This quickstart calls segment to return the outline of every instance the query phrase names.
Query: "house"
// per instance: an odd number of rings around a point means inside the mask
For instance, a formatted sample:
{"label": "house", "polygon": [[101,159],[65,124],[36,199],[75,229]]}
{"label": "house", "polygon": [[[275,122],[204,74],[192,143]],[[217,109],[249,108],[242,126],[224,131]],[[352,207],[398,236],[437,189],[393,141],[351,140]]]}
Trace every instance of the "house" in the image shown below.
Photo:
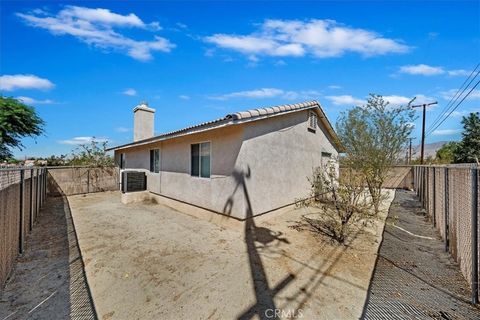
{"label": "house", "polygon": [[143,195],[175,200],[239,219],[262,214],[292,204],[297,199],[307,196],[310,190],[308,178],[312,176],[314,169],[337,157],[340,147],[339,140],[318,101],[310,101],[301,103],[262,108],[229,114],[222,118],[188,127],[183,129],[154,136],[154,110],[144,103],[134,108],[134,142],[111,148],[122,171],[142,171],[146,173],[146,190]]}

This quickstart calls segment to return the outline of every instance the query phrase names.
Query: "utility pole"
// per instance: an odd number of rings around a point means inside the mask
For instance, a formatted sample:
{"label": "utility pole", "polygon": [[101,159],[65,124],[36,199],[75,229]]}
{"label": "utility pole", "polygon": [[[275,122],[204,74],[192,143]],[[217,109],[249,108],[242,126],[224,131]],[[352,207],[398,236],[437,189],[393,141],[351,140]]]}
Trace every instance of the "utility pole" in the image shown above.
{"label": "utility pole", "polygon": [[431,105],[435,105],[439,103],[435,101],[435,102],[430,103],[426,104],[416,105],[411,106],[412,108],[423,107],[423,111],[422,128],[421,148],[421,159],[420,161],[423,166],[424,162],[424,155],[425,135],[425,129],[426,111],[426,107]]}
{"label": "utility pole", "polygon": [[409,147],[408,160],[408,164],[411,164],[412,158],[412,140],[415,138],[409,138]]}

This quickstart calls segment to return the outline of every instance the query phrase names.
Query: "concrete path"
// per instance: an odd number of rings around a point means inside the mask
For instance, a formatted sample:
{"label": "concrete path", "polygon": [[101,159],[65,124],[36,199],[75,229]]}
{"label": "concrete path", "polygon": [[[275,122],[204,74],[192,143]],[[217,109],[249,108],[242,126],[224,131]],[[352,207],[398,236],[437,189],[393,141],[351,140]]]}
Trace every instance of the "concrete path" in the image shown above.
{"label": "concrete path", "polygon": [[364,319],[480,319],[480,309],[469,304],[470,294],[469,286],[460,271],[458,266],[444,249],[444,244],[440,239],[437,232],[422,214],[419,202],[413,192],[398,190],[391,207],[384,232],[384,236],[364,312]]}
{"label": "concrete path", "polygon": [[27,319],[96,319],[83,268],[83,264],[80,254],[66,198],[59,196],[48,198],[40,213],[38,222],[27,239],[25,255],[18,258],[16,267],[5,288],[0,300],[0,320]]}

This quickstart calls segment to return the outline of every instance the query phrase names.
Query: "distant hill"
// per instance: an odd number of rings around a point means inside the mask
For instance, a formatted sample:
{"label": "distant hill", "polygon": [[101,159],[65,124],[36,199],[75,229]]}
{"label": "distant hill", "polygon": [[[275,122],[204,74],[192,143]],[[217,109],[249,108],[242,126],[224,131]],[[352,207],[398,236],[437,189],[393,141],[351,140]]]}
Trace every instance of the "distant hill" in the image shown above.
{"label": "distant hill", "polygon": [[[448,141],[438,141],[440,142],[429,143],[425,144],[425,151],[424,149],[425,158],[432,157],[434,158],[436,155],[436,151],[442,147],[445,143],[450,142]],[[420,145],[415,145],[417,146],[412,146],[413,151],[412,158],[418,158],[420,157],[421,147]]]}

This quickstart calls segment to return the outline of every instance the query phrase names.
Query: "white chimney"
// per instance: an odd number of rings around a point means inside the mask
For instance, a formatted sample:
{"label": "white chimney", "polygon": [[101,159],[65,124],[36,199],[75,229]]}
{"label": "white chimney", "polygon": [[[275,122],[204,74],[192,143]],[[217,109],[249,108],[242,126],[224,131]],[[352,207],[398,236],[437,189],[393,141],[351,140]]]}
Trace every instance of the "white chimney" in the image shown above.
{"label": "white chimney", "polygon": [[155,109],[150,108],[146,102],[142,102],[137,106],[133,109],[134,115],[134,141],[137,141],[153,137],[154,135],[154,117]]}

